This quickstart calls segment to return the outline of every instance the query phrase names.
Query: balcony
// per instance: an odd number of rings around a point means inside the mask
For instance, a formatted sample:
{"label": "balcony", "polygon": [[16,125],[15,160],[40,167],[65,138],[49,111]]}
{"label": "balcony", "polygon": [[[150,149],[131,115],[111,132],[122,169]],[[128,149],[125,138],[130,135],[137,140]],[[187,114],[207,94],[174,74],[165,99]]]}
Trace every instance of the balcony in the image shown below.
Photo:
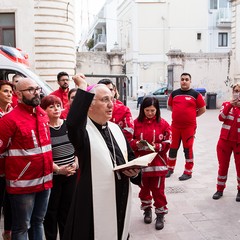
{"label": "balcony", "polygon": [[94,42],[95,44],[93,48],[90,50],[95,51],[106,51],[106,34],[99,34],[98,33],[97,38]]}
{"label": "balcony", "polygon": [[220,8],[219,10],[218,8],[216,23],[217,27],[222,28],[231,28],[231,9],[229,8]]}

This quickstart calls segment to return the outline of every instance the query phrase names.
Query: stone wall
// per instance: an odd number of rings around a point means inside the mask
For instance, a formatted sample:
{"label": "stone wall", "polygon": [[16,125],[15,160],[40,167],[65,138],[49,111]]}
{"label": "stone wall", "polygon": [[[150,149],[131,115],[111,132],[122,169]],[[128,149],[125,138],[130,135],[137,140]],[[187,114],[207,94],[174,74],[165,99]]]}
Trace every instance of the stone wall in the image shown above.
{"label": "stone wall", "polygon": [[217,93],[217,107],[219,108],[223,102],[228,100],[231,96],[231,87],[230,87],[232,83],[229,78],[230,54],[226,53],[185,53],[178,50],[173,50],[168,52],[169,62],[168,67],[172,69],[173,81],[169,83],[175,89],[180,88],[180,76],[183,72],[187,72],[191,74],[192,78],[192,88],[205,88],[207,92],[212,93],[212,92]]}

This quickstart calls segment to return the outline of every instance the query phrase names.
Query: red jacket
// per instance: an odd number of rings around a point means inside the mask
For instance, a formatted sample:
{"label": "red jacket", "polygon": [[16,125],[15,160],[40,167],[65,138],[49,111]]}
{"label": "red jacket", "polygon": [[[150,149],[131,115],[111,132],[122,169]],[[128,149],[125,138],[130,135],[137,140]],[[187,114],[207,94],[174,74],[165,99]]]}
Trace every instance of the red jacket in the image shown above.
{"label": "red jacket", "polygon": [[232,106],[230,102],[224,102],[222,105],[219,116],[219,120],[223,122],[221,131],[220,136],[221,139],[232,141],[239,143],[240,143],[240,108]]}
{"label": "red jacket", "polygon": [[30,106],[18,102],[18,105],[9,113],[3,116],[0,120],[0,154],[5,154],[5,173],[7,185],[7,192],[14,194],[24,194],[42,191],[52,187],[52,178],[53,166],[50,135],[48,124],[48,119],[46,114],[39,106],[34,109]]}
{"label": "red jacket", "polygon": [[61,114],[60,118],[62,119],[66,119],[70,109],[70,107],[69,102],[62,111]]}
{"label": "red jacket", "polygon": [[150,119],[145,118],[143,122],[139,122],[137,118],[134,121],[134,135],[132,140],[130,144],[133,149],[135,153],[136,157],[142,156],[151,152],[139,149],[138,148],[136,143],[140,140],[145,140],[152,144],[154,143],[155,147],[155,151],[159,153],[158,154],[147,168],[142,168],[143,176],[148,177],[161,176],[166,175],[168,170],[167,165],[167,152],[170,148],[171,134],[171,130],[170,126],[167,121],[165,121],[162,117],[159,123],[156,121],[156,117]]}
{"label": "red jacket", "polygon": [[123,132],[125,136],[129,141],[132,139],[133,135],[133,130],[134,126],[132,116],[129,108],[122,103],[121,101],[117,100],[116,100],[114,104],[113,112],[112,114],[112,118],[109,120],[119,125]]}
{"label": "red jacket", "polygon": [[12,107],[15,107],[18,103],[18,98],[15,92],[13,92],[12,97],[12,105],[11,103]]}
{"label": "red jacket", "polygon": [[[0,177],[3,176],[4,176],[4,170],[5,164],[4,166],[5,162],[3,158],[2,160],[3,156],[0,155]],[[7,112],[10,112],[12,110],[12,106],[9,104],[7,108]],[[0,119],[3,115],[7,114],[3,112],[1,108],[0,109]]]}
{"label": "red jacket", "polygon": [[68,94],[69,90],[68,88],[65,92],[60,86],[59,89],[51,93],[50,95],[54,95],[60,98],[62,102],[63,106],[64,109],[68,103]]}

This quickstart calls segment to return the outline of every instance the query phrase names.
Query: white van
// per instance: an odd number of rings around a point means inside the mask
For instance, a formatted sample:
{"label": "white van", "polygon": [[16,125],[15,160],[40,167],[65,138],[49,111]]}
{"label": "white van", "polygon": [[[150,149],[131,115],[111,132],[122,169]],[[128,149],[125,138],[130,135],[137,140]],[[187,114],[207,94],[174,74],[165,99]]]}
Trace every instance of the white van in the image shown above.
{"label": "white van", "polygon": [[36,82],[42,89],[43,96],[49,95],[53,90],[52,89],[48,84],[40,79],[35,73],[30,70],[28,63],[28,57],[19,49],[2,45],[0,45],[0,80],[5,80],[12,81],[12,79],[13,75],[18,74],[23,76],[24,77],[30,78]]}

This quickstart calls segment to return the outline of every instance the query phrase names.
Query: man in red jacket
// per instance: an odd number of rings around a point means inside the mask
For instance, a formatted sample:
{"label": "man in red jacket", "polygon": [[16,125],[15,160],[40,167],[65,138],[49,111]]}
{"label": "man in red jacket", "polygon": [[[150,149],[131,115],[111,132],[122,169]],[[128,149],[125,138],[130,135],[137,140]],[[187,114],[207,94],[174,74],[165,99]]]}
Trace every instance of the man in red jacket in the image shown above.
{"label": "man in red jacket", "polygon": [[169,97],[168,103],[168,107],[172,112],[172,122],[171,126],[172,130],[172,141],[169,152],[168,165],[169,172],[165,177],[170,177],[174,170],[176,162],[177,154],[181,141],[183,145],[186,163],[185,164],[185,168],[183,174],[179,178],[180,181],[188,180],[192,177],[193,159],[193,147],[195,131],[197,126],[196,118],[203,114],[206,110],[204,99],[200,93],[191,88],[191,75],[188,73],[181,73],[180,88],[172,92]]}
{"label": "man in red jacket", "polygon": [[54,95],[60,98],[62,102],[64,110],[68,103],[69,81],[69,77],[68,73],[64,72],[59,72],[57,76],[58,86],[59,84],[59,89],[51,93],[51,95]]}
{"label": "man in red jacket", "polygon": [[18,74],[15,74],[12,78],[13,89],[12,102],[12,107],[15,107],[17,105],[18,101],[17,94],[16,96],[15,90],[17,83],[24,77]]}
{"label": "man in red jacket", "polygon": [[40,95],[41,89],[32,79],[22,78],[16,86],[16,93],[18,97],[18,105],[9,113],[3,116],[0,120],[0,154],[4,154],[5,158],[0,159],[0,161],[5,161],[5,166],[4,170],[6,178],[6,188],[10,199],[12,211],[12,239],[30,240],[39,239],[43,239],[43,221],[47,208],[50,191],[52,184],[52,177],[53,167],[51,146],[47,115],[40,107]]}

